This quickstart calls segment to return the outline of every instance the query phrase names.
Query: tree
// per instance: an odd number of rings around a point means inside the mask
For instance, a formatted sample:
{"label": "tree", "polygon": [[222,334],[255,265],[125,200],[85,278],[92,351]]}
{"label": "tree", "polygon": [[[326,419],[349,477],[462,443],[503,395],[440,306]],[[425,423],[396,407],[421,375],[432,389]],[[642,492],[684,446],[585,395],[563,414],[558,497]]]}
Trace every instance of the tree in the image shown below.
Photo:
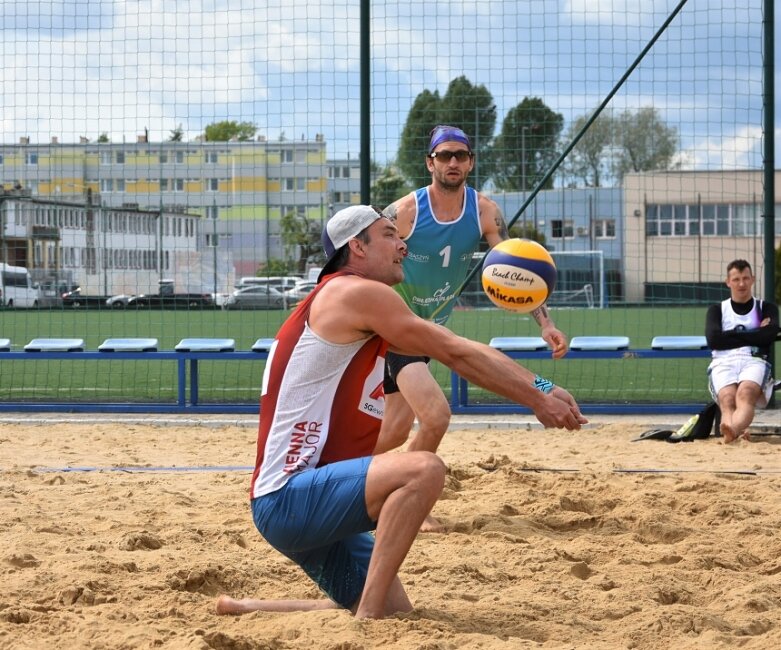
{"label": "tree", "polygon": [[[299,272],[304,272],[307,260],[321,251],[321,236],[322,228],[319,220],[308,219],[306,216],[298,214],[291,209],[280,219],[280,232],[282,241],[286,248],[287,257],[296,259]],[[294,253],[293,249],[296,249],[297,257]]]}
{"label": "tree", "polygon": [[[564,120],[561,114],[553,112],[541,99],[525,97],[522,102],[509,111],[503,122],[501,132],[494,142],[493,149],[493,159],[495,167],[493,178],[497,189],[509,191],[527,191],[536,186],[556,159],[557,155],[557,147]],[[542,189],[551,189],[554,183],[551,176]]]}
{"label": "tree", "polygon": [[617,157],[613,170],[619,181],[626,173],[635,172],[672,169],[672,158],[677,151],[678,139],[677,130],[673,127],[668,127],[660,118],[656,109],[652,107],[645,107],[634,113],[627,111],[618,116],[615,127],[616,131]]}
{"label": "tree", "polygon": [[413,187],[420,187],[426,185],[430,182],[430,177],[425,164],[425,158],[430,137],[430,131],[438,122],[439,109],[441,101],[438,92],[431,92],[425,89],[415,99],[406,120],[401,136],[397,159],[398,167],[404,176]]}
{"label": "tree", "polygon": [[513,224],[513,226],[507,231],[511,238],[519,238],[528,239],[539,243],[544,246],[546,241],[544,233],[537,230],[533,223],[525,222]]}
{"label": "tree", "polygon": [[392,162],[379,173],[371,189],[371,201],[373,205],[384,208],[391,203],[412,191],[413,188],[407,184],[404,178],[399,172],[395,165]]}
{"label": "tree", "polygon": [[170,132],[170,136],[168,140],[170,142],[181,142],[183,139],[184,133],[181,123],[175,129]]}
{"label": "tree", "polygon": [[256,277],[263,277],[286,276],[297,270],[298,262],[291,260],[284,260],[273,258],[264,263],[261,263],[256,271]]}
{"label": "tree", "polygon": [[220,121],[206,126],[204,133],[205,141],[212,142],[225,142],[235,139],[239,141],[247,141],[253,138],[257,130],[257,126],[250,122]]}
{"label": "tree", "polygon": [[104,132],[99,135],[99,136],[97,140],[98,143],[109,143],[110,141],[108,134]]}
{"label": "tree", "polygon": [[[613,137],[614,122],[609,113],[601,113],[592,123],[569,154],[563,166],[566,173],[576,179],[576,186],[595,187],[601,187],[609,170],[609,165],[606,159],[606,152],[610,150]],[[581,131],[591,115],[578,117],[570,127],[567,133],[564,146],[569,145]]]}

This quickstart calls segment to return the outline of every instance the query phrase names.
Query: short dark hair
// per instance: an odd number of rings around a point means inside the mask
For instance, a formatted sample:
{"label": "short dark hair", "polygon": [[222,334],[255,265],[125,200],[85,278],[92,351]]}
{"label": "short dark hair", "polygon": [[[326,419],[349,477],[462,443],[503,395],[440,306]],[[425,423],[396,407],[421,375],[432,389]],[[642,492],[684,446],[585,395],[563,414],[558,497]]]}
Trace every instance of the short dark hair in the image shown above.
{"label": "short dark hair", "polygon": [[727,264],[727,275],[733,269],[740,271],[747,269],[753,276],[753,271],[751,266],[749,262],[743,259],[736,259]]}
{"label": "short dark hair", "polygon": [[[337,271],[347,265],[349,258],[349,243],[340,248],[332,259],[331,266],[333,272]],[[370,240],[370,236],[367,228],[357,234],[355,238],[366,244],[368,244]]]}

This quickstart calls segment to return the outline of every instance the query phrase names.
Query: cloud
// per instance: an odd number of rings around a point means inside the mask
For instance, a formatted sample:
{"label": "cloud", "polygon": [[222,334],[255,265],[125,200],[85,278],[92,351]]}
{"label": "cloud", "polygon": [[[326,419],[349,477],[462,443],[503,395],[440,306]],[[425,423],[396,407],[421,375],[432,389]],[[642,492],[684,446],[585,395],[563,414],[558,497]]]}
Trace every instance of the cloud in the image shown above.
{"label": "cloud", "polygon": [[[720,138],[707,137],[697,140],[688,148],[684,148],[679,152],[676,161],[683,170],[747,169],[752,168],[757,168],[761,159],[762,129],[758,126],[746,126],[730,137]],[[777,140],[779,134],[777,129],[776,136]]]}
{"label": "cloud", "polygon": [[[208,123],[225,119],[254,122],[267,137],[311,138],[323,132],[331,155],[358,155],[360,144],[360,4],[319,0],[171,0],[27,2],[0,2],[0,102],[0,142],[13,142],[24,135],[39,143],[57,135],[63,143],[106,132],[113,141],[132,140],[146,128],[154,141],[165,137],[181,123],[187,140],[199,134]],[[521,3],[492,0],[373,2],[371,7],[372,129],[373,157],[382,162],[394,156],[409,106],[426,89],[443,93],[452,79],[462,75],[493,93],[500,119],[526,96],[539,97],[568,121],[588,113],[604,99],[677,2],[673,0],[537,0]],[[660,41],[616,95],[610,108],[627,111],[651,104],[678,128],[684,145],[692,149],[694,142],[728,141],[761,121],[761,13],[754,0],[700,0],[688,3]]]}

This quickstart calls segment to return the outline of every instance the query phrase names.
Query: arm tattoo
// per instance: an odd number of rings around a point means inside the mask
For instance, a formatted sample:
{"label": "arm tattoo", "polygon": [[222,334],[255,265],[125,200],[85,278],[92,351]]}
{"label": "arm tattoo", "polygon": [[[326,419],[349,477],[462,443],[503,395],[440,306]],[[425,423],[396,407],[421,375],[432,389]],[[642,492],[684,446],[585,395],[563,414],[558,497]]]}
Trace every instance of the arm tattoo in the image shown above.
{"label": "arm tattoo", "polygon": [[396,224],[397,218],[397,208],[395,204],[390,204],[383,210],[383,214],[390,220]]}
{"label": "arm tattoo", "polygon": [[540,306],[531,312],[533,317],[539,326],[543,326],[545,323],[550,321],[548,312],[544,304]]}

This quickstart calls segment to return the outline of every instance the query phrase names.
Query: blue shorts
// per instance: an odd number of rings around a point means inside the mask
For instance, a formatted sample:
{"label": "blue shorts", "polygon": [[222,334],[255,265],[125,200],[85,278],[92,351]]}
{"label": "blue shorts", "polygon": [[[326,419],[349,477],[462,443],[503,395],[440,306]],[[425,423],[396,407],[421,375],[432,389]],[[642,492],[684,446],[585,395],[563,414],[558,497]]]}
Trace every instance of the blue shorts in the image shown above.
{"label": "blue shorts", "polygon": [[366,474],[372,457],[365,457],[335,463],[293,475],[282,489],[252,500],[253,520],[260,534],[276,549],[300,566],[329,598],[346,609],[352,608],[361,597],[374,544],[374,538],[368,531],[376,529],[376,522],[371,520],[366,512],[365,495]]}

